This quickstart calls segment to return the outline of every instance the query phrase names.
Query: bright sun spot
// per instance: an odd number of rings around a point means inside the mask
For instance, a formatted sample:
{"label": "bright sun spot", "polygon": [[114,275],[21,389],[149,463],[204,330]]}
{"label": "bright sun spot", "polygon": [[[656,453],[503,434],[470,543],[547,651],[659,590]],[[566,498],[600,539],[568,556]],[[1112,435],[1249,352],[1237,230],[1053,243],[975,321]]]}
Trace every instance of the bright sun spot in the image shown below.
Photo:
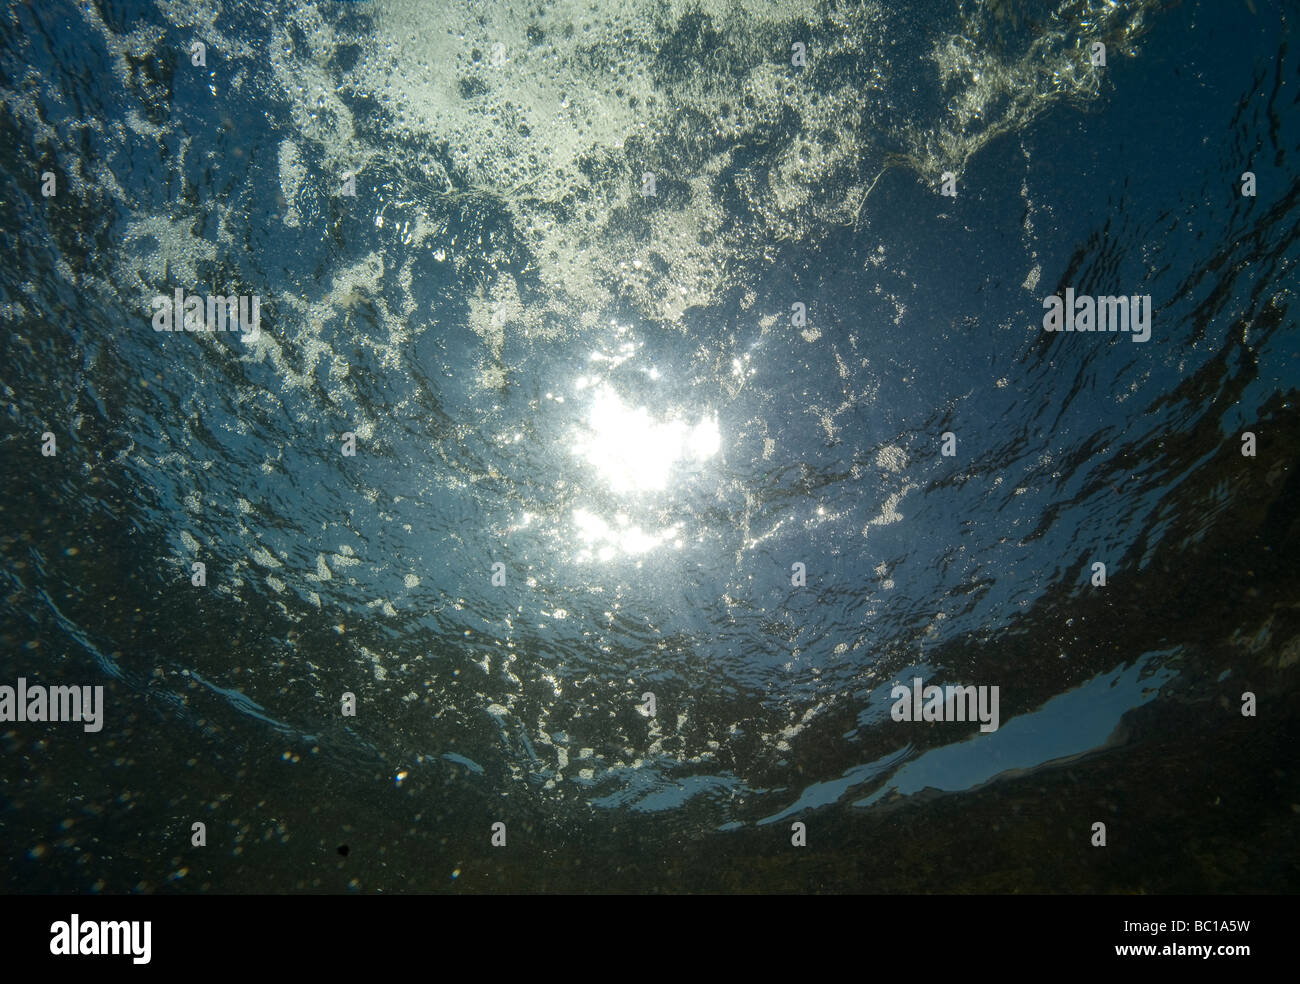
{"label": "bright sun spot", "polygon": [[620,514],[610,523],[585,509],[576,509],[572,517],[579,536],[586,547],[579,559],[588,559],[594,555],[602,560],[607,560],[619,553],[630,556],[644,554],[667,542],[673,542],[674,546],[680,548],[681,523],[675,524],[667,529],[654,533],[648,533],[639,526],[631,523],[627,516]]}
{"label": "bright sun spot", "polygon": [[672,472],[679,462],[702,462],[716,454],[720,446],[720,435],[716,418],[704,417],[693,426],[681,419],[656,421],[644,407],[632,409],[625,405],[608,385],[601,384],[594,392],[588,416],[588,432],[577,437],[573,449],[594,468],[613,491],[623,494],[661,491],[667,487]]}

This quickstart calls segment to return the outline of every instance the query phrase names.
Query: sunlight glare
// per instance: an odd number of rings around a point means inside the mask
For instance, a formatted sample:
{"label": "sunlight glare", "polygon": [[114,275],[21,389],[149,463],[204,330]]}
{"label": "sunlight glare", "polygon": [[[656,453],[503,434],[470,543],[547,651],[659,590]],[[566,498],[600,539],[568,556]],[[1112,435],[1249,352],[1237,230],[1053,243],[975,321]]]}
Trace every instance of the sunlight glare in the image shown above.
{"label": "sunlight glare", "polygon": [[597,471],[613,491],[623,494],[661,491],[667,487],[673,469],[680,462],[703,462],[717,453],[721,442],[716,417],[705,417],[693,426],[677,418],[662,422],[655,420],[644,407],[632,408],[625,405],[608,385],[602,385],[594,393],[588,416],[588,432],[577,439],[573,449]]}

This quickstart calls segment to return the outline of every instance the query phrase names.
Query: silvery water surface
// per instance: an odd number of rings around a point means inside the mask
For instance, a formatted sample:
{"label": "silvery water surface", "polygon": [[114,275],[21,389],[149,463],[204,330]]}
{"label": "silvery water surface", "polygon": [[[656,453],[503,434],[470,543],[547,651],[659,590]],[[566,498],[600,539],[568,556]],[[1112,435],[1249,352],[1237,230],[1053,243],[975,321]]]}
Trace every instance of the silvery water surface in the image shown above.
{"label": "silvery water surface", "polygon": [[[530,890],[1231,891],[1296,887],[1296,585],[1298,82],[1293,2],[722,3],[122,2],[7,3],[0,47],[0,134],[3,453],[0,683],[106,685],[104,727],[5,722],[0,821],[6,889],[77,892]],[[1081,294],[1151,296],[1151,338],[1043,331],[1043,300],[1070,287]],[[894,721],[892,687],[934,683],[1000,688],[999,724]],[[258,295],[258,336],[154,331],[153,297]]]}

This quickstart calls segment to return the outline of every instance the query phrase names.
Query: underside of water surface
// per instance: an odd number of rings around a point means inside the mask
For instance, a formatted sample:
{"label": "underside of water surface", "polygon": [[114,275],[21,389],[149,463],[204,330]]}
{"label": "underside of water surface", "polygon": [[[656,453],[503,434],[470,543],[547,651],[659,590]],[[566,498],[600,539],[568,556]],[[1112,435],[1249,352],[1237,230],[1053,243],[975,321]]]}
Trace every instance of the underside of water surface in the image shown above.
{"label": "underside of water surface", "polygon": [[[0,826],[8,891],[838,890],[843,891],[1294,891],[1300,874],[1296,691],[1300,660],[1298,279],[1300,79],[1294,3],[1029,0],[893,3],[636,0],[619,3],[53,1],[9,4],[0,15],[0,468],[0,684],[104,686],[103,728],[4,720]],[[1044,331],[1044,301],[1065,293],[1151,299],[1150,335]],[[155,300],[257,297],[257,332],[157,331]],[[996,718],[900,720],[898,692],[916,682],[996,693]]]}

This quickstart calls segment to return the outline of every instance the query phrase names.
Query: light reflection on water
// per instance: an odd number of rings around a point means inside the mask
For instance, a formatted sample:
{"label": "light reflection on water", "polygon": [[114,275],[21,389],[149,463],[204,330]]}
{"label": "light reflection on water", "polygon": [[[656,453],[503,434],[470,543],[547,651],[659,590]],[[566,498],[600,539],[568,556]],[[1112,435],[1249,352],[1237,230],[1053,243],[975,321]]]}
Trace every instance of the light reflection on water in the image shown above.
{"label": "light reflection on water", "polygon": [[[373,675],[372,701],[386,708],[362,724],[377,747],[468,748],[497,777],[501,758],[552,785],[599,776],[603,803],[668,808],[696,795],[724,799],[718,790],[776,786],[788,802],[808,805],[793,783],[846,797],[892,758],[860,753],[883,729],[874,667],[896,671],[923,646],[936,674],[963,640],[1007,629],[1092,556],[1101,545],[1121,570],[1126,546],[1143,542],[1142,568],[1175,522],[1152,511],[1173,484],[1117,495],[1124,475],[1183,474],[1163,450],[1164,433],[1194,433],[1204,408],[1167,395],[1220,391],[1212,347],[1198,343],[1202,315],[1174,284],[1186,263],[1151,281],[1170,301],[1160,327],[1179,360],[1154,366],[1126,349],[1083,348],[1019,333],[1038,297],[993,286],[1068,270],[1094,234],[1090,212],[1053,181],[1050,151],[1026,152],[1020,196],[1032,213],[1078,217],[1032,227],[1014,210],[984,217],[990,260],[931,269],[911,259],[946,244],[946,221],[887,181],[871,200],[871,236],[852,239],[827,278],[794,275],[794,286],[817,297],[810,327],[798,332],[785,319],[791,281],[778,258],[731,323],[720,304],[679,334],[616,323],[531,347],[522,341],[531,322],[493,315],[497,351],[492,373],[471,372],[485,341],[463,309],[439,239],[429,270],[388,224],[344,226],[339,236],[369,269],[407,273],[402,303],[376,295],[370,329],[394,331],[382,360],[356,318],[334,313],[316,268],[352,277],[344,261],[277,225],[272,250],[235,256],[250,284],[276,283],[260,260],[267,251],[286,262],[285,286],[317,296],[309,318],[285,304],[273,359],[240,355],[239,372],[222,378],[206,348],[158,348],[152,334],[122,333],[123,399],[134,415],[102,426],[131,450],[161,433],[156,454],[121,452],[130,482],[156,497],[159,539],[182,539],[184,561],[203,551],[217,585],[255,628],[278,613],[329,635],[305,646],[309,687],[296,690],[298,667],[254,647],[255,673],[232,672],[226,651],[183,650],[168,673],[200,667],[240,715],[266,710],[315,734],[323,695]],[[1055,616],[1014,672],[1037,675],[1021,704],[1026,714],[1060,691]],[[110,668],[130,644],[116,624],[101,623],[102,646],[49,600],[74,593],[52,578],[40,596],[61,629]],[[1218,332],[1267,295],[1248,281],[1246,255],[1219,289]],[[135,284],[135,267],[164,270],[195,248],[188,232],[105,274],[105,284]],[[1154,222],[1134,204],[1107,247],[1120,256],[1144,256]],[[651,680],[674,715],[643,734],[632,710]],[[812,716],[856,713],[863,719],[840,740],[798,734]],[[963,661],[952,671],[962,682],[1006,682],[1007,665]],[[1111,649],[1079,645],[1070,657],[1110,673]],[[353,427],[362,441],[359,457],[339,459],[334,435]],[[63,387],[113,390],[111,372],[91,371]],[[1178,188],[1147,199],[1152,217],[1182,206]],[[231,227],[260,212],[238,197],[222,206]],[[934,442],[950,427],[962,437],[957,458],[942,458]],[[379,723],[408,705],[420,711],[406,733]],[[13,377],[43,381],[58,373],[33,357]],[[1262,395],[1251,389],[1228,418],[1247,422]],[[214,188],[268,186],[218,169]],[[150,197],[130,183],[133,209],[149,219]],[[1010,721],[1006,738],[974,740],[980,756],[1016,736]],[[49,417],[42,384],[27,415]],[[958,753],[917,758],[950,771]],[[257,156],[274,158],[283,136],[275,133]],[[488,559],[510,570],[505,584],[494,581]],[[1266,334],[1251,355],[1270,365]],[[316,371],[328,400],[303,385]],[[482,739],[484,717],[504,724]],[[887,731],[889,747],[913,740]]]}
{"label": "light reflection on water", "polygon": [[[682,549],[686,533],[683,521],[664,524],[649,512],[651,505],[661,507],[677,483],[692,475],[708,477],[707,466],[721,448],[721,434],[716,413],[706,411],[692,414],[685,408],[672,406],[652,408],[630,402],[608,381],[593,374],[578,377],[573,387],[576,398],[587,400],[583,420],[565,435],[568,455],[617,501],[617,507],[609,512],[589,501],[570,511],[570,541],[579,545],[575,561],[610,561],[620,556],[637,557],[661,548]],[[616,356],[594,351],[590,361],[616,367],[633,359],[640,346],[636,341],[621,341]],[[665,379],[656,366],[646,366],[641,371],[654,383]],[[628,326],[614,326],[621,338],[628,333]]]}
{"label": "light reflection on water", "polygon": [[663,422],[652,416],[646,407],[627,407],[610,386],[602,383],[592,396],[586,432],[577,438],[571,450],[594,468],[608,487],[620,496],[664,491],[678,463],[702,463],[716,454],[720,446],[720,434],[716,418],[704,417],[691,426],[675,410]]}

